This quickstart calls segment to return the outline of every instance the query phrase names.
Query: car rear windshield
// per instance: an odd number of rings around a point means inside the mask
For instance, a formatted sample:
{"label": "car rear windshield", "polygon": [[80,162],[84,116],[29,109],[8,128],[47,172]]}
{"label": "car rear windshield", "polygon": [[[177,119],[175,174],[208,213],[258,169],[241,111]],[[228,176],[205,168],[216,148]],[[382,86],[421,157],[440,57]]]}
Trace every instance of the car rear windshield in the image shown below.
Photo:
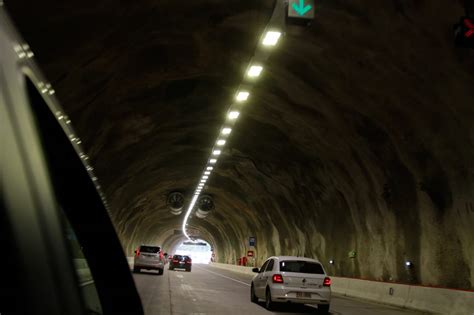
{"label": "car rear windshield", "polygon": [[140,248],[140,252],[147,253],[158,253],[160,251],[160,247],[154,246],[141,246]]}
{"label": "car rear windshield", "polygon": [[324,274],[324,272],[322,266],[318,263],[306,261],[302,261],[298,260],[299,261],[281,261],[280,264],[280,272],[284,272],[306,273],[311,274]]}
{"label": "car rear windshield", "polygon": [[180,255],[175,255],[174,254],[173,259],[177,259],[180,260],[184,258]]}

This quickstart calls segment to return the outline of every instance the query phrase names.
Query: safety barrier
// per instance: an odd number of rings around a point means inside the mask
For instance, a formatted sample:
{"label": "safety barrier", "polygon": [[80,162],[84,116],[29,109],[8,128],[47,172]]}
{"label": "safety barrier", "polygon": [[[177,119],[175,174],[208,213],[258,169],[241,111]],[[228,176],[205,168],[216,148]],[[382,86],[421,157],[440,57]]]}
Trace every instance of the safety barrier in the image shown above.
{"label": "safety barrier", "polygon": [[[469,291],[402,284],[337,277],[332,277],[332,292],[338,294],[377,302],[436,314],[451,315],[474,315],[474,291]],[[247,274],[253,274],[252,267],[248,267],[226,264],[216,263],[212,263],[212,265],[219,268]]]}

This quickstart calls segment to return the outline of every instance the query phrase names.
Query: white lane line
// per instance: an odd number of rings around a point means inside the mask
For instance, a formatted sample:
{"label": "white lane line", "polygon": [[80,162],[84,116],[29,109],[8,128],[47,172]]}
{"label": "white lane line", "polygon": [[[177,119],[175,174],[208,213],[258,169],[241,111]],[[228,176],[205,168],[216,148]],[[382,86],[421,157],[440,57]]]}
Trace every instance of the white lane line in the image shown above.
{"label": "white lane line", "polygon": [[243,282],[239,280],[233,279],[235,278],[228,277],[218,273],[202,268],[197,267],[197,268],[205,271],[219,276],[236,282],[247,286],[250,286],[250,284]]}

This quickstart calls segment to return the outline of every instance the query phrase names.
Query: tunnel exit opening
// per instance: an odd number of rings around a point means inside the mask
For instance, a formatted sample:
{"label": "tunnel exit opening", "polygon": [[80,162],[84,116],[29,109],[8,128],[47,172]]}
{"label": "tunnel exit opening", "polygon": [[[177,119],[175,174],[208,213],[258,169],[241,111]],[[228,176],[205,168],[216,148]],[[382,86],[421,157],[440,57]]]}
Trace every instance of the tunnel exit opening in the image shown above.
{"label": "tunnel exit opening", "polygon": [[204,240],[199,239],[192,241],[185,241],[180,244],[177,249],[175,254],[180,255],[186,255],[191,257],[193,263],[209,264],[211,260],[212,254],[212,248],[210,244]]}

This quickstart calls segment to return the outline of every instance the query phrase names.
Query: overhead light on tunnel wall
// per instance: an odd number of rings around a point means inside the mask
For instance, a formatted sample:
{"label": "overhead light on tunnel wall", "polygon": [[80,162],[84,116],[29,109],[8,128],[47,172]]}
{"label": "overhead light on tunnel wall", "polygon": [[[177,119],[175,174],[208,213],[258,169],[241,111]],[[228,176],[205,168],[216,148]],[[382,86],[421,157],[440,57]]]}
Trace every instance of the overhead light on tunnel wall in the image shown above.
{"label": "overhead light on tunnel wall", "polygon": [[275,46],[277,43],[281,35],[281,32],[275,31],[267,31],[263,40],[262,43],[265,46]]}
{"label": "overhead light on tunnel wall", "polygon": [[201,177],[204,179],[208,179],[209,176],[205,175]]}
{"label": "overhead light on tunnel wall", "polygon": [[247,100],[250,94],[249,92],[245,91],[241,91],[237,94],[236,99],[237,101],[242,102]]}
{"label": "overhead light on tunnel wall", "polygon": [[214,164],[217,162],[217,159],[211,159],[210,158],[209,163]]}
{"label": "overhead light on tunnel wall", "polygon": [[330,259],[332,260],[329,260],[329,264],[333,265],[334,264],[334,260]]}
{"label": "overhead light on tunnel wall", "polygon": [[208,166],[206,169],[210,171],[214,169],[213,168],[212,166]]}
{"label": "overhead light on tunnel wall", "polygon": [[232,129],[228,127],[222,129],[222,134],[225,135],[229,135],[231,133]]}
{"label": "overhead light on tunnel wall", "polygon": [[217,156],[221,154],[221,150],[215,150],[211,153],[215,156]]}
{"label": "overhead light on tunnel wall", "polygon": [[204,173],[205,175],[209,175],[212,173],[209,171],[205,171]]}
{"label": "overhead light on tunnel wall", "polygon": [[228,117],[230,120],[234,120],[238,118],[240,114],[238,111],[231,111],[230,113],[229,111]]}
{"label": "overhead light on tunnel wall", "polygon": [[247,73],[248,76],[251,77],[258,77],[261,73],[263,69],[263,67],[262,66],[254,65],[252,66],[251,66]]}
{"label": "overhead light on tunnel wall", "polygon": [[221,146],[225,145],[226,141],[227,140],[220,139],[215,143],[219,146]]}

